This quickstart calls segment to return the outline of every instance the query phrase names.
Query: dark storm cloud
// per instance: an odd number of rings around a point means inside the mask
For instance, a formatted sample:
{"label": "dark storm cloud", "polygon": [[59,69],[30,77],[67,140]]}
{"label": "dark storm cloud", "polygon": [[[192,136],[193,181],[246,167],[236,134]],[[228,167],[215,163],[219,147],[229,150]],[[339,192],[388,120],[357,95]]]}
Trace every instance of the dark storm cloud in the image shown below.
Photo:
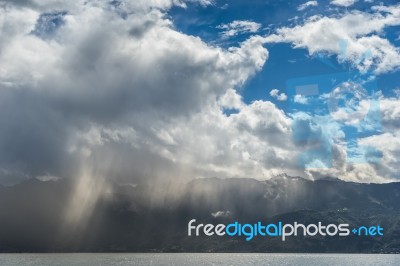
{"label": "dark storm cloud", "polygon": [[73,160],[66,152],[67,145],[70,133],[77,124],[72,127],[68,120],[66,120],[64,114],[53,109],[47,97],[25,88],[16,89],[3,87],[0,91],[0,121],[2,130],[0,132],[0,167],[9,174],[2,177],[7,178],[14,172],[22,172],[26,173],[28,177],[44,175],[49,172],[55,175],[64,176],[71,173],[68,170]]}
{"label": "dark storm cloud", "polygon": [[[133,6],[141,12],[123,19],[108,6],[75,7],[74,12],[65,11],[48,13],[29,10],[29,16],[23,14],[21,10],[9,9],[14,16],[8,16],[15,28],[4,43],[6,48],[0,55],[3,62],[1,81],[1,111],[0,122],[5,126],[0,135],[0,144],[4,151],[0,156],[0,166],[3,172],[23,173],[24,178],[49,175],[65,177],[76,175],[87,159],[108,175],[117,178],[139,180],[154,177],[177,177],[181,168],[178,157],[188,158],[187,151],[180,151],[180,144],[193,145],[192,140],[198,127],[203,127],[192,119],[194,115],[212,107],[219,113],[214,101],[227,89],[241,84],[261,67],[267,57],[267,52],[256,38],[229,52],[218,48],[208,46],[199,39],[176,32],[162,12],[155,10],[143,12],[146,2],[138,2]],[[109,169],[103,169],[102,160],[112,162]],[[68,5],[59,5],[57,10],[67,10]],[[194,125],[189,131],[185,127],[189,122]],[[193,162],[188,162],[185,168],[190,169]]]}
{"label": "dark storm cloud", "polygon": [[31,7],[35,5],[34,2],[35,1],[29,0],[0,0],[0,4],[4,4],[20,6],[26,6]]}

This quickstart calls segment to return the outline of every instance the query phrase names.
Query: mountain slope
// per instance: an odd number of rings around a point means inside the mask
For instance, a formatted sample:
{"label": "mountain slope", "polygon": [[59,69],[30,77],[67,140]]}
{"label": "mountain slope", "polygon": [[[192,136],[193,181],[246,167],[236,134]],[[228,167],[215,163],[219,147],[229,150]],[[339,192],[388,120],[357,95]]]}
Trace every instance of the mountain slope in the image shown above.
{"label": "mountain slope", "polygon": [[[4,252],[31,251],[36,252],[73,251],[130,251],[135,252],[158,251],[213,252],[385,252],[400,252],[400,183],[380,184],[366,184],[350,183],[337,180],[323,180],[313,181],[285,176],[281,176],[267,181],[259,181],[252,179],[222,179],[214,178],[194,180],[186,184],[182,190],[172,196],[155,203],[149,193],[150,189],[142,186],[125,186],[112,184],[112,194],[99,199],[91,212],[86,225],[77,228],[65,227],[64,216],[73,187],[73,180],[65,180],[46,182],[31,180],[12,187],[0,187],[0,250]],[[187,237],[187,222],[194,218],[199,223],[226,224],[231,222],[254,223],[259,221],[269,223],[281,221],[286,223],[300,222],[308,224],[320,221],[326,224],[333,223],[348,223],[355,226],[366,225],[380,225],[384,227],[385,233],[383,237],[305,237],[289,238],[284,243],[278,238],[255,237],[252,241],[247,241],[242,237]]]}

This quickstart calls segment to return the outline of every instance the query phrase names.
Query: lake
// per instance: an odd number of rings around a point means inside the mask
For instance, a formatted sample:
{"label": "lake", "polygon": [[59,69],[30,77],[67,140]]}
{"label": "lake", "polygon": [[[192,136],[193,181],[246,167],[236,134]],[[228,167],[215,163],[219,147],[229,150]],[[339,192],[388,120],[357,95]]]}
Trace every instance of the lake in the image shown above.
{"label": "lake", "polygon": [[193,253],[165,254],[158,253],[154,254],[114,253],[112,254],[107,253],[72,253],[67,254],[0,254],[0,265],[9,266],[39,265],[42,266],[75,266],[102,266],[117,265],[121,266],[130,265],[200,265],[235,265],[239,266],[244,265],[280,265],[278,266],[291,265],[307,266],[314,265],[335,265],[340,266],[369,265],[373,266],[386,265],[400,265],[400,255],[374,255],[370,254],[366,255],[356,254],[255,254],[249,253],[241,254],[236,253],[232,254],[222,253],[213,254],[209,253]]}

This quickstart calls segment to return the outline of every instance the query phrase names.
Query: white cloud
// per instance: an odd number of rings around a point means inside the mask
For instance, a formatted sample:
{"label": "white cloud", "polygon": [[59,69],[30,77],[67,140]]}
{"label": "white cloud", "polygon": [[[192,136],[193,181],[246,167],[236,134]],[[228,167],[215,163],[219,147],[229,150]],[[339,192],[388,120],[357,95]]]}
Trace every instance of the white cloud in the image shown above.
{"label": "white cloud", "polygon": [[400,130],[388,132],[382,134],[368,137],[360,140],[360,145],[366,145],[374,147],[378,150],[382,152],[382,156],[381,161],[378,165],[374,170],[373,173],[380,177],[385,177],[388,179],[393,181],[399,178],[400,167],[398,155],[400,154]]}
{"label": "white cloud", "polygon": [[305,105],[308,104],[308,100],[306,96],[298,94],[296,94],[294,98],[294,102]]}
{"label": "white cloud", "polygon": [[217,27],[219,29],[223,29],[222,36],[225,38],[233,37],[234,36],[245,33],[257,33],[261,26],[261,24],[251,21],[244,21],[236,20],[228,24],[222,24]]}
{"label": "white cloud", "polygon": [[238,94],[237,94],[235,90],[231,89],[228,89],[224,95],[219,99],[219,103],[221,107],[229,109],[241,109],[243,106],[242,97]]}
{"label": "white cloud", "polygon": [[396,98],[381,98],[380,101],[380,109],[382,121],[383,125],[388,129],[386,130],[400,129],[400,102],[398,94]]}
{"label": "white cloud", "polygon": [[[315,16],[310,18],[302,25],[279,28],[275,34],[266,37],[266,42],[286,42],[293,43],[295,48],[307,48],[310,54],[314,54],[320,52],[325,52],[331,54],[336,54],[340,60],[350,61],[361,70],[369,69],[374,70],[376,74],[384,73],[397,70],[400,65],[400,50],[392,44],[386,39],[379,35],[386,27],[400,25],[400,5],[395,6],[380,6],[374,7],[375,13],[367,13],[356,11],[347,12],[340,17]],[[360,62],[358,61],[370,53],[370,55]]]}
{"label": "white cloud", "polygon": [[[257,101],[247,106],[241,101],[239,113],[228,116],[224,115],[219,105],[209,107],[194,115],[189,120],[173,122],[162,128],[176,141],[176,146],[167,148],[171,151],[170,159],[190,168],[192,176],[199,177],[216,176],[225,178],[230,177],[252,177],[260,179],[268,178],[285,171],[294,172],[301,174],[294,162],[295,154],[291,150],[290,121],[283,112],[270,102]],[[164,143],[158,146],[154,149],[161,150],[166,147]]]}
{"label": "white cloud", "polygon": [[[332,91],[329,97],[329,108],[330,114],[335,120],[347,125],[356,125],[360,123],[367,115],[373,108],[371,104],[371,100],[367,92],[359,85],[355,83],[351,82],[344,82],[332,90]],[[353,96],[351,98],[347,98],[348,94]],[[343,102],[345,104],[339,104],[339,102]]]}
{"label": "white cloud", "polygon": [[300,5],[299,5],[297,9],[300,11],[302,11],[310,7],[314,6],[318,6],[318,2],[316,1],[309,1],[304,3]]}
{"label": "white cloud", "polygon": [[398,97],[400,97],[400,88],[397,88],[393,90],[394,94]]}
{"label": "white cloud", "polygon": [[[360,137],[353,139],[357,144],[361,156],[359,161],[351,162],[354,158],[349,158],[349,149],[348,144],[345,139],[345,132],[341,132],[339,128],[334,128],[335,122],[329,120],[333,117],[320,117],[315,124],[307,123],[303,123],[310,126],[309,131],[305,125],[300,129],[303,134],[319,140],[326,138],[331,141],[333,165],[331,168],[313,168],[306,169],[306,173],[313,179],[317,179],[321,177],[328,176],[337,177],[347,181],[373,183],[382,183],[395,181],[400,178],[399,172],[400,172],[399,162],[400,146],[399,138],[400,134],[400,100],[398,96],[390,98],[380,97],[380,106],[382,129],[382,133],[376,133],[370,136]],[[374,159],[375,163],[367,163],[370,159]],[[329,126],[333,126],[329,134]],[[304,117],[311,117],[306,115]]]}
{"label": "white cloud", "polygon": [[226,217],[227,217],[231,216],[231,212],[229,211],[218,211],[214,213],[211,213],[211,216],[215,218]]}
{"label": "white cloud", "polygon": [[397,95],[396,97],[388,98],[381,97],[380,101],[381,119],[382,119],[383,133],[359,139],[359,145],[366,145],[374,147],[382,153],[381,161],[372,168],[371,169],[371,179],[374,179],[373,175],[375,175],[374,183],[378,180],[394,181],[400,179],[400,166],[399,162],[400,146],[400,99]]}
{"label": "white cloud", "polygon": [[215,1],[213,0],[199,0],[199,1],[202,6],[206,6],[215,5]]}
{"label": "white cloud", "polygon": [[286,101],[287,99],[287,95],[284,93],[279,93],[279,90],[278,89],[274,89],[270,91],[270,96],[278,100],[279,101]]}
{"label": "white cloud", "polygon": [[332,0],[331,3],[333,5],[345,7],[349,7],[355,4],[356,1],[357,3],[357,0]]}

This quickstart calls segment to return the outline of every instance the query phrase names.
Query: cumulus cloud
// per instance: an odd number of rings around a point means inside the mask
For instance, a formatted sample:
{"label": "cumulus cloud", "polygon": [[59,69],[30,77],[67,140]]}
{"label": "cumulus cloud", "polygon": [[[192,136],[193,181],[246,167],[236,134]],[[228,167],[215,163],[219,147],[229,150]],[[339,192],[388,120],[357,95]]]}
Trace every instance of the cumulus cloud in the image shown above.
{"label": "cumulus cloud", "polygon": [[297,93],[294,97],[294,99],[293,99],[295,103],[304,104],[304,105],[308,104],[308,100],[306,96],[298,94]]}
{"label": "cumulus cloud", "polygon": [[387,131],[391,131],[400,128],[400,105],[399,98],[400,100],[400,95],[396,95],[396,97],[386,98],[382,97],[380,100],[380,109],[382,122]]}
{"label": "cumulus cloud", "polygon": [[274,89],[270,91],[270,96],[278,100],[279,101],[286,101],[287,99],[287,95],[284,93],[279,93],[279,90],[278,89]]}
{"label": "cumulus cloud", "polygon": [[[294,139],[298,145],[303,145],[306,147],[305,152],[315,149],[319,158],[326,157],[333,162],[331,167],[323,167],[323,161],[317,162],[311,165],[316,167],[308,167],[305,171],[311,179],[316,179],[324,177],[338,177],[344,180],[356,182],[371,182],[376,183],[396,181],[400,178],[399,174],[398,159],[400,152],[400,146],[398,141],[400,129],[399,118],[400,111],[398,107],[400,104],[400,100],[398,96],[386,98],[381,95],[379,101],[380,107],[380,116],[379,121],[382,125],[382,129],[374,134],[367,136],[362,134],[352,139],[353,143],[349,143],[346,139],[346,131],[335,122],[337,118],[331,115],[323,116],[312,116],[308,114],[296,113],[292,124]],[[329,143],[325,148],[317,143]],[[364,109],[364,103],[360,100],[359,106]]]}
{"label": "cumulus cloud", "polygon": [[386,98],[382,96],[380,100],[381,121],[383,128],[382,133],[380,134],[362,138],[359,141],[360,145],[366,145],[374,147],[382,153],[382,158],[378,164],[372,165],[371,170],[371,180],[375,174],[375,178],[385,178],[389,180],[397,180],[400,176],[399,174],[400,170],[398,160],[400,153],[400,122],[400,99],[398,95],[396,97]]}
{"label": "cumulus cloud", "polygon": [[257,33],[261,26],[261,24],[251,21],[244,21],[236,20],[228,24],[222,24],[217,27],[218,29],[222,29],[224,31],[221,33],[224,38],[227,38],[246,33]]}
{"label": "cumulus cloud", "polygon": [[339,60],[352,62],[355,66],[361,70],[372,70],[377,74],[385,73],[397,70],[400,65],[400,53],[399,48],[395,46],[379,34],[387,27],[394,26],[400,24],[400,5],[393,6],[377,6],[373,7],[374,12],[370,13],[355,11],[347,12],[339,17],[315,16],[309,18],[301,25],[297,25],[293,27],[283,27],[278,29],[276,33],[266,37],[266,42],[282,42],[293,43],[295,48],[307,48],[310,54],[315,54],[321,52],[337,55]]}
{"label": "cumulus cloud", "polygon": [[[2,27],[0,60],[1,108],[0,120],[6,129],[0,132],[0,146],[8,152],[0,154],[0,167],[4,176],[24,178],[49,176],[64,177],[79,175],[81,165],[91,164],[92,172],[103,171],[108,178],[146,180],[151,178],[198,177],[217,175],[226,177],[254,175],[260,177],[275,161],[282,161],[284,157],[268,145],[269,138],[278,137],[279,130],[287,130],[285,114],[281,113],[278,120],[266,123],[259,114],[266,112],[279,112],[275,106],[265,101],[247,107],[233,88],[239,87],[262,67],[269,56],[261,37],[251,37],[238,47],[233,47],[228,50],[208,45],[198,38],[186,35],[175,30],[163,10],[181,1],[158,1],[124,2],[59,3],[56,13],[49,12],[42,2],[21,7],[12,5],[3,10],[2,23],[13,27]],[[228,107],[244,110],[235,117],[226,117],[221,110]],[[264,130],[266,134],[265,139],[255,136]],[[258,150],[260,142],[266,150]],[[157,9],[147,9],[150,5]],[[268,136],[268,130],[274,133]]]}
{"label": "cumulus cloud", "polygon": [[345,7],[348,7],[354,5],[357,0],[332,0],[330,3],[333,5]]}
{"label": "cumulus cloud", "polygon": [[298,6],[297,10],[302,11],[310,7],[314,6],[318,6],[318,2],[316,1],[310,1],[306,2]]}
{"label": "cumulus cloud", "polygon": [[232,89],[228,89],[224,95],[220,98],[219,103],[221,107],[229,109],[241,109],[244,105],[243,101],[242,103],[242,98],[236,91]]}

